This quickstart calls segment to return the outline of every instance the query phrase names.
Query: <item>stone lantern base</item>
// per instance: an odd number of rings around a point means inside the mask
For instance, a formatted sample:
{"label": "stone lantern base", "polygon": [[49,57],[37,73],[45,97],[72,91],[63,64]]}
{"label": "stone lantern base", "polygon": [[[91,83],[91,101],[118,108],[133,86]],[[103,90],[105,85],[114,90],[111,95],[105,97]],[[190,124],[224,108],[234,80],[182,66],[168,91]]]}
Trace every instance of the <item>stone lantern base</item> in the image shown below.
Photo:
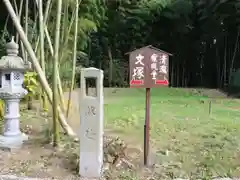
{"label": "stone lantern base", "polygon": [[26,134],[22,133],[17,136],[0,136],[0,149],[5,150],[11,150],[9,151],[13,150],[21,148],[21,147],[23,143],[23,142],[28,140],[28,136]]}
{"label": "stone lantern base", "polygon": [[16,149],[21,148],[22,145],[24,141],[28,140],[28,136],[24,134],[20,131],[20,120],[19,122],[20,115],[19,104],[20,100],[23,96],[27,94],[27,93],[26,89],[21,88],[16,90],[15,91],[10,89],[8,91],[4,89],[0,90],[0,98],[4,100],[5,104],[5,110],[4,121],[3,134],[0,138],[0,149]]}

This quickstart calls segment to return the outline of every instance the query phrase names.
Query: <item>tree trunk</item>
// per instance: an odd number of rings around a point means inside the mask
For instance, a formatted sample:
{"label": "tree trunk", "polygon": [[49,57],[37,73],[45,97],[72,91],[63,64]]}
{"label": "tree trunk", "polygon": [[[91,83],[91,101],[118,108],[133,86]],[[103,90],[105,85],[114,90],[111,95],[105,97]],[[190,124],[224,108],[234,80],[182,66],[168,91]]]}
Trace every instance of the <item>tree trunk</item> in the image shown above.
{"label": "tree trunk", "polygon": [[231,62],[229,72],[229,85],[231,83],[232,73],[234,65],[235,57],[236,57],[237,49],[239,41],[239,39],[240,31],[238,31],[236,40],[234,48],[234,50]]}
{"label": "tree trunk", "polygon": [[107,49],[109,60],[109,68],[108,81],[109,87],[112,87],[112,81],[113,69],[113,65],[112,52],[110,47],[108,44]]}
{"label": "tree trunk", "polygon": [[227,74],[226,70],[227,72],[227,39],[226,37],[225,46],[224,55],[224,59],[223,74],[223,87],[225,88]]}
{"label": "tree trunk", "polygon": [[172,63],[171,72],[171,87],[174,87],[174,61],[172,61],[171,65]]}
{"label": "tree trunk", "polygon": [[182,87],[186,86],[185,85],[185,64],[184,66],[185,62],[183,62],[182,70],[182,74],[181,79],[182,77],[181,81],[182,83]]}
{"label": "tree trunk", "polygon": [[217,74],[217,88],[220,88],[221,86],[221,81],[220,83],[221,77],[221,72],[220,59],[219,54],[218,47],[216,47],[216,56],[215,54],[216,58],[216,64],[217,72],[216,70]]}
{"label": "tree trunk", "polygon": [[180,75],[179,77],[180,72],[179,74],[180,70],[179,72],[180,66],[179,62],[177,62],[177,78],[176,87],[179,87],[179,81]]}

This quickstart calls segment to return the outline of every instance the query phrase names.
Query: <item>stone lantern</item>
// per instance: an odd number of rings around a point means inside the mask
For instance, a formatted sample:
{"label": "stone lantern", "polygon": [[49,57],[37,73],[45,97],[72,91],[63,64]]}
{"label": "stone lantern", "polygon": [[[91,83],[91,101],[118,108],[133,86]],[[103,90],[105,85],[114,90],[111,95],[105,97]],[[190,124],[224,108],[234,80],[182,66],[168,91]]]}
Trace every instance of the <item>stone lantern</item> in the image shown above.
{"label": "stone lantern", "polygon": [[11,42],[7,43],[6,46],[7,55],[2,57],[0,60],[0,99],[4,100],[5,104],[5,112],[4,121],[3,134],[0,138],[0,147],[3,148],[10,148],[8,149],[20,148],[24,141],[28,139],[27,135],[21,133],[20,128],[20,124],[19,120],[20,116],[19,109],[19,103],[21,99],[27,94],[27,90],[22,87],[24,79],[24,71],[31,69],[31,63],[25,61],[20,57],[18,55],[19,49],[19,45],[14,42],[14,38],[12,38]]}

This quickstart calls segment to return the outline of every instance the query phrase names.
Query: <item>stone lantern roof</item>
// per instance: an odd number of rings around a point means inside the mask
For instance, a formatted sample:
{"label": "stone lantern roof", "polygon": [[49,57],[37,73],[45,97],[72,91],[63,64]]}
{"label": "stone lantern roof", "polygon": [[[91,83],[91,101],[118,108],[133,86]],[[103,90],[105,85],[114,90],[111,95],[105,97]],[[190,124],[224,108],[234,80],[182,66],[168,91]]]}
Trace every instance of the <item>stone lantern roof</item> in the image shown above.
{"label": "stone lantern roof", "polygon": [[11,41],[12,42],[10,42],[6,44],[6,48],[7,56],[3,56],[0,60],[0,70],[17,70],[24,71],[31,70],[31,63],[27,61],[25,61],[20,57],[18,56],[19,50],[19,46],[18,44],[14,42],[14,36]]}

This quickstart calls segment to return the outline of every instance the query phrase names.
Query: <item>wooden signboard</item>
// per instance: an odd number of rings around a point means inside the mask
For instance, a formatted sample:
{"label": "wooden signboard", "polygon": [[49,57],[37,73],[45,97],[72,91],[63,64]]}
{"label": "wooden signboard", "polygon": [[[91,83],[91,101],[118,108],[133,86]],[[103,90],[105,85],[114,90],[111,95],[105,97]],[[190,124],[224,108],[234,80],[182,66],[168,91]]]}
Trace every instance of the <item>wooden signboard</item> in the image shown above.
{"label": "wooden signboard", "polygon": [[150,89],[158,87],[167,86],[169,85],[169,56],[173,55],[150,45],[135,50],[128,53],[126,53],[130,55],[129,61],[130,73],[129,75],[130,79],[130,88],[146,88],[146,115],[144,129],[144,164],[147,165],[148,163],[149,148],[150,128]]}
{"label": "wooden signboard", "polygon": [[130,87],[141,88],[151,88],[168,85],[169,83],[168,78],[169,80],[169,56],[173,55],[162,50],[156,48],[152,46],[145,46],[145,47],[138,49],[135,50],[129,53],[130,55],[129,63],[130,69]]}

